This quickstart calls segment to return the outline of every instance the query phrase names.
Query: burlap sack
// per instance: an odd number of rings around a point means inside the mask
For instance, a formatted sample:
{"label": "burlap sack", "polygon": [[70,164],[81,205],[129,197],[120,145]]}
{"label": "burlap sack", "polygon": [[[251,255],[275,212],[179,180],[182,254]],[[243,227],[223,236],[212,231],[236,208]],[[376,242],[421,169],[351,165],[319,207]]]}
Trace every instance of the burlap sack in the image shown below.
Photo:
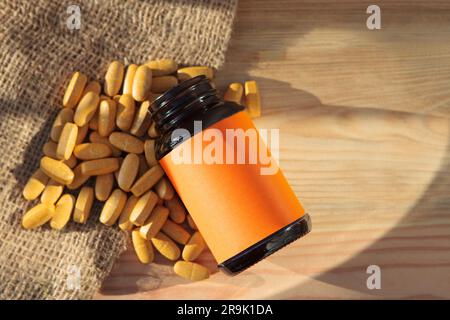
{"label": "burlap sack", "polygon": [[[35,0],[31,1],[1,0],[0,5],[0,153],[0,299],[42,299],[91,298],[109,272],[115,260],[125,247],[125,237],[117,228],[105,227],[98,222],[98,207],[85,226],[71,222],[63,232],[53,231],[47,226],[35,231],[25,231],[20,227],[22,214],[33,205],[23,199],[21,192],[26,181],[38,166],[43,144],[47,141],[51,124],[61,105],[63,90],[72,71],[80,70],[92,78],[101,79],[108,62],[114,59],[140,63],[150,58],[169,57],[186,64],[203,64],[220,68],[229,38],[237,0],[165,1],[69,1]],[[77,25],[74,19],[67,25],[67,7],[76,2],[81,8],[80,30],[69,30]]]}

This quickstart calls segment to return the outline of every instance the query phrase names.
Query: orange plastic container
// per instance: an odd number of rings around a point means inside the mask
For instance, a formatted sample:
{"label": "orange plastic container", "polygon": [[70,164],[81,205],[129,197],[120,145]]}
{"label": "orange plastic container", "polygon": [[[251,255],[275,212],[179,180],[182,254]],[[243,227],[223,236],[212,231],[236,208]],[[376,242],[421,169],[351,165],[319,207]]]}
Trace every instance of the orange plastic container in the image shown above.
{"label": "orange plastic container", "polygon": [[312,223],[267,148],[252,121],[240,105],[221,100],[205,77],[201,76],[184,82],[158,98],[152,106],[152,116],[161,134],[156,144],[156,154],[162,167],[173,184],[186,208],[188,210],[221,268],[228,273],[236,274],[310,231]]}

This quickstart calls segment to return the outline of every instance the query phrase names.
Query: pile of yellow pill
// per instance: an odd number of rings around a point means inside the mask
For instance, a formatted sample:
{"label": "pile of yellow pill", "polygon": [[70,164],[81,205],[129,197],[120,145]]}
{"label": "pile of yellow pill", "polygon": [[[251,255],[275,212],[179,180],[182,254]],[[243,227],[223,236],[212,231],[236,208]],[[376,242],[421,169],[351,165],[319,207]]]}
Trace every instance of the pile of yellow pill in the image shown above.
{"label": "pile of yellow pill", "polygon": [[[87,223],[95,200],[104,203],[98,221],[108,226],[118,225],[120,229],[131,233],[131,240],[139,261],[148,264],[154,260],[154,249],[167,259],[175,261],[174,272],[180,276],[195,281],[209,278],[208,268],[194,262],[205,249],[206,245],[193,220],[187,213],[155,157],[154,146],[158,133],[148,111],[152,103],[158,96],[184,80],[200,75],[213,79],[214,71],[210,67],[199,66],[179,68],[175,61],[168,59],[150,61],[140,66],[131,64],[126,67],[119,61],[110,62],[102,82],[95,80],[88,81],[86,75],[76,71],[72,76],[64,94],[62,108],[54,121],[50,134],[50,140],[44,144],[40,166],[29,179],[23,190],[24,199],[31,201],[40,198],[39,203],[27,211],[22,218],[22,226],[27,229],[37,228],[49,222],[51,228],[61,230],[72,220],[77,223]],[[260,115],[260,102],[259,91],[255,81],[246,81],[243,87],[240,83],[231,83],[223,98],[227,100],[245,104],[247,112],[254,117]]]}

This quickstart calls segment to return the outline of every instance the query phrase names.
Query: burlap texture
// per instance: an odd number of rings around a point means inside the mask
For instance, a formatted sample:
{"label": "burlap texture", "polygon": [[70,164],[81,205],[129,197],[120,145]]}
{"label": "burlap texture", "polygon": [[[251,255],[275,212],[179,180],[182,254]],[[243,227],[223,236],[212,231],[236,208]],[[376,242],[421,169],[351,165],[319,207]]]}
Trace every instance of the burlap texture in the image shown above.
{"label": "burlap texture", "polygon": [[105,227],[98,222],[98,206],[85,226],[71,222],[63,232],[52,231],[48,226],[32,231],[24,231],[20,226],[22,214],[34,203],[26,203],[21,194],[24,184],[38,166],[43,144],[48,140],[50,126],[61,105],[63,90],[73,70],[80,70],[90,77],[101,80],[107,65],[113,58],[129,62],[140,63],[150,58],[171,57],[184,64],[203,64],[220,68],[230,35],[237,0],[165,1],[75,1],[81,7],[81,30],[70,31],[66,24],[68,16],[67,7],[74,2],[45,0],[33,1],[1,0],[0,8],[0,153],[0,299],[90,299],[112,267],[114,261],[124,249],[126,244],[125,236],[116,228]]}

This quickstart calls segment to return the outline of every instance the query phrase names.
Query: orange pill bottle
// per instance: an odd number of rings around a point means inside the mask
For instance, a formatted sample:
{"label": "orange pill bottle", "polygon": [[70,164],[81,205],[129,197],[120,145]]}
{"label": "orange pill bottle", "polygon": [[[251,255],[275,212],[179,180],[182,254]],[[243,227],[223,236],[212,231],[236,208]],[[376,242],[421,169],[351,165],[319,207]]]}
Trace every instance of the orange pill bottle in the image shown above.
{"label": "orange pill bottle", "polygon": [[221,269],[230,274],[237,274],[286,245],[311,231],[311,221],[281,172],[256,128],[242,106],[232,102],[223,101],[205,76],[199,76],[183,82],[156,99],[151,108],[151,115],[160,134],[155,145],[156,156],[204,238]]}

